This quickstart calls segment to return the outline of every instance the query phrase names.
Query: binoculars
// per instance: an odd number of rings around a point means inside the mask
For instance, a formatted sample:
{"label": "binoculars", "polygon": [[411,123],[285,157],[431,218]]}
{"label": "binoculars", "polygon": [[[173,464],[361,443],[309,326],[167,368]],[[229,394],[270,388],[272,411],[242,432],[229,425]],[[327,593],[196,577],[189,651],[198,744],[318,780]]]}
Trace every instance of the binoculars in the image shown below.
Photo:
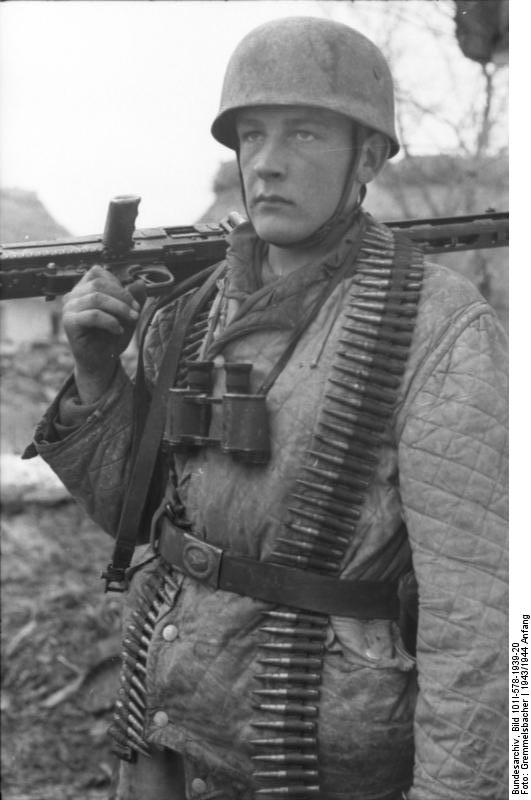
{"label": "binoculars", "polygon": [[[270,454],[269,428],[265,394],[251,394],[250,387],[251,363],[228,363],[224,364],[226,392],[219,398],[212,397],[214,361],[186,362],[188,388],[170,388],[167,408],[165,429],[162,442],[166,452],[176,452],[208,446],[219,446],[222,452],[231,454],[235,459],[252,464],[263,464],[268,461]],[[210,437],[212,409],[215,404],[221,404],[221,438]]]}

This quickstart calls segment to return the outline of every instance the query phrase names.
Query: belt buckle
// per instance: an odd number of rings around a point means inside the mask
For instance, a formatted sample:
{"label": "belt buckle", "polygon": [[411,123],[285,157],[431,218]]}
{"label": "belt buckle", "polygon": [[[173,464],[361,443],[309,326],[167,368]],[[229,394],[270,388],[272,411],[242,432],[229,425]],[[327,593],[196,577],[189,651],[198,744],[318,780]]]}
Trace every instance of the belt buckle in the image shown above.
{"label": "belt buckle", "polygon": [[223,550],[204,541],[200,540],[189,534],[183,533],[183,541],[182,560],[183,568],[186,574],[217,590],[219,583],[219,575]]}

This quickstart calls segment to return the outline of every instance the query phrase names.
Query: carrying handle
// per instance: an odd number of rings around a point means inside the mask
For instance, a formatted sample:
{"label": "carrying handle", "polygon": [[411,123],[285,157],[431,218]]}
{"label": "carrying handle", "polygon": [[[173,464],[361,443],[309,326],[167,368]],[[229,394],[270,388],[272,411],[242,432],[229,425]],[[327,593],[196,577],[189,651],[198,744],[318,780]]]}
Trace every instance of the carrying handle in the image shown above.
{"label": "carrying handle", "polygon": [[135,223],[138,213],[138,208],[141,198],[137,195],[122,195],[112,198],[109,204],[102,241],[106,257],[115,258],[129,253],[133,248],[133,235],[135,228]]}

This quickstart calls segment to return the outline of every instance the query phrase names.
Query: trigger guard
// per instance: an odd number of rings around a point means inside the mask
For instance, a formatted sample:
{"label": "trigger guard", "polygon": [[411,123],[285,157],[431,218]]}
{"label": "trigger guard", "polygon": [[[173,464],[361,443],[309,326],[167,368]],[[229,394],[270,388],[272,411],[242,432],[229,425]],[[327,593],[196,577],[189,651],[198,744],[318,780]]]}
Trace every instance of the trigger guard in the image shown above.
{"label": "trigger guard", "polygon": [[[128,275],[131,281],[141,280],[143,282],[145,291],[148,296],[154,296],[166,290],[174,284],[174,278],[170,271],[164,266],[156,266],[146,267],[140,265],[130,267],[128,271]],[[154,276],[154,280],[151,276]]]}

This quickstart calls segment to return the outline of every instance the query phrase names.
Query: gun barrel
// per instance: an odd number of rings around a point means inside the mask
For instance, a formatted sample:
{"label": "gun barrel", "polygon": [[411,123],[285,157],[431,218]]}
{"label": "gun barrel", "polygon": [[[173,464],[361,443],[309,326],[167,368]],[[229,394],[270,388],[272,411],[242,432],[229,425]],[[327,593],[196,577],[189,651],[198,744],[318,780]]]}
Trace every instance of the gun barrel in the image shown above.
{"label": "gun barrel", "polygon": [[[71,238],[53,242],[27,242],[2,245],[0,249],[0,299],[7,299],[38,296],[52,297],[69,291],[86,271],[95,263],[108,263],[118,277],[129,272],[132,267],[164,266],[171,272],[177,282],[188,278],[224,258],[227,245],[227,227],[220,224],[209,224],[133,230],[139,199],[134,196],[125,196],[109,214],[103,236],[91,236]],[[385,223],[393,230],[402,232],[430,254],[459,252],[463,251],[507,246],[509,242],[509,216],[506,212],[456,217],[390,221]]]}
{"label": "gun barrel", "polygon": [[486,249],[509,246],[509,216],[508,211],[488,214],[460,216],[456,217],[395,221],[386,223],[389,227],[405,232],[408,237],[418,243],[426,252],[433,253],[459,252],[469,250]]}

